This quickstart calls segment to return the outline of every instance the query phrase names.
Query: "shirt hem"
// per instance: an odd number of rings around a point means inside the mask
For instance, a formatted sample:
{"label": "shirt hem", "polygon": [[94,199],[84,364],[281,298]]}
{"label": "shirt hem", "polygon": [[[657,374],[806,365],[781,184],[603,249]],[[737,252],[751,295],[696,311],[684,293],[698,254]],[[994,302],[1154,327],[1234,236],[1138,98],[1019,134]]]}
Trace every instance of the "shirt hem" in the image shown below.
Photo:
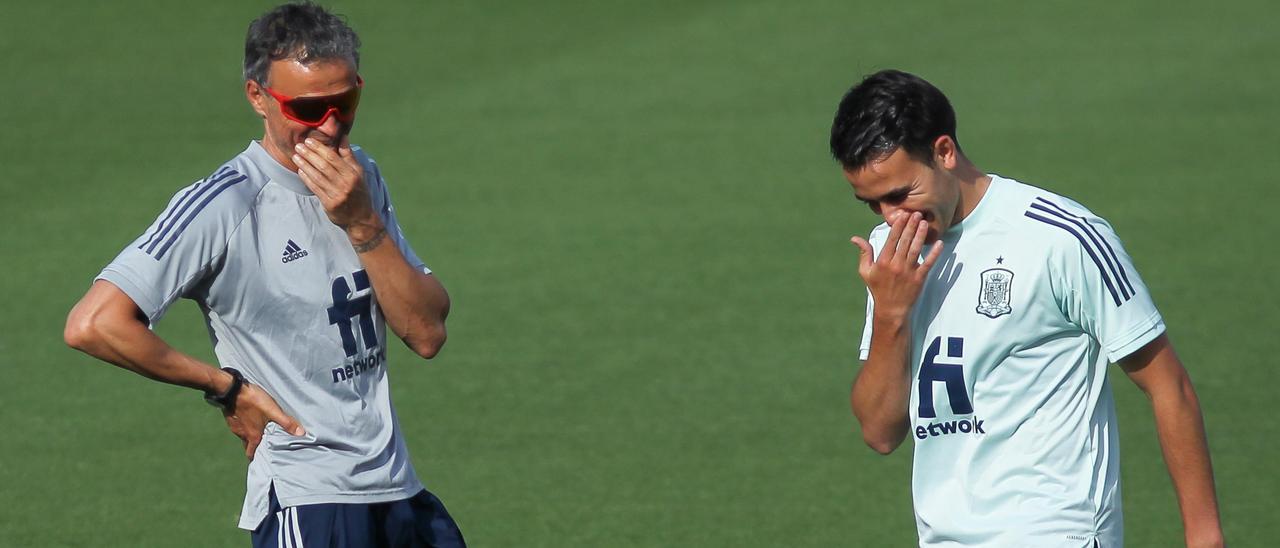
{"label": "shirt hem", "polygon": [[1112,363],[1116,363],[1135,352],[1165,332],[1166,328],[1158,312],[1149,316],[1140,328],[1135,330],[1131,336],[1118,339],[1123,342],[1112,341],[1111,344],[1106,345],[1108,358]]}
{"label": "shirt hem", "polygon": [[[280,506],[284,508],[315,504],[371,504],[391,502],[407,499],[416,495],[426,488],[419,481],[408,486],[389,490],[371,492],[351,493],[326,493],[287,497],[283,496],[277,491],[276,496]],[[255,530],[267,516],[265,512],[260,516],[250,516],[242,515],[237,526],[241,529],[251,531]]]}
{"label": "shirt hem", "polygon": [[153,301],[145,289],[139,284],[135,282],[129,274],[109,265],[94,279],[106,281],[114,285],[127,295],[146,315],[149,323],[153,325],[160,319],[156,316],[162,315],[161,304]]}

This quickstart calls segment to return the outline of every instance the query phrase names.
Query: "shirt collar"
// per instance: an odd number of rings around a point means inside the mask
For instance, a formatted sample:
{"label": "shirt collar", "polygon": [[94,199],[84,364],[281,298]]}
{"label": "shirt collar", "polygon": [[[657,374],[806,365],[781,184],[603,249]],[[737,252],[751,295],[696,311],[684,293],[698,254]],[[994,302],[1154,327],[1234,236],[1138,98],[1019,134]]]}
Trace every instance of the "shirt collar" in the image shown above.
{"label": "shirt collar", "polygon": [[305,184],[296,173],[286,168],[267,152],[258,140],[250,141],[249,146],[244,152],[253,163],[267,175],[270,180],[299,194],[308,195],[314,194]]}

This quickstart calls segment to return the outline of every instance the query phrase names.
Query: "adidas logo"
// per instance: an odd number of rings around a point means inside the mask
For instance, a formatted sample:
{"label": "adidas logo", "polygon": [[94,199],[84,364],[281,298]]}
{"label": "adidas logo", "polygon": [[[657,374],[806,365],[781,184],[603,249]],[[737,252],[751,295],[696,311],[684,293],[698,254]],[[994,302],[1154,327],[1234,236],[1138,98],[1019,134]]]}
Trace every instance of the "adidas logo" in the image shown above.
{"label": "adidas logo", "polygon": [[288,240],[287,244],[282,255],[281,263],[288,263],[300,259],[307,256],[308,252],[302,248],[292,240]]}

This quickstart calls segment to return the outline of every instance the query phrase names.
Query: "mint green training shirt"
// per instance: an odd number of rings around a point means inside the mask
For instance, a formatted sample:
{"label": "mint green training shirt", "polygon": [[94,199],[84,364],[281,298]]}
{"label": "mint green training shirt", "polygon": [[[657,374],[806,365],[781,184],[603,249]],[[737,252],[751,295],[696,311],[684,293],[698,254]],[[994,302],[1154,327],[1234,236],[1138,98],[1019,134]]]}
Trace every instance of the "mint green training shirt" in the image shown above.
{"label": "mint green training shirt", "polygon": [[[931,270],[911,315],[909,434],[915,443],[912,488],[920,546],[1052,547],[1121,546],[1123,540],[1116,413],[1107,377],[1108,364],[1127,356],[1165,332],[1162,319],[1112,227],[1078,203],[1044,190],[994,175],[989,188],[972,213],[941,236],[942,253]],[[871,346],[873,302],[869,297],[861,356],[865,361]],[[873,230],[869,239],[878,256],[890,229],[883,224]]]}

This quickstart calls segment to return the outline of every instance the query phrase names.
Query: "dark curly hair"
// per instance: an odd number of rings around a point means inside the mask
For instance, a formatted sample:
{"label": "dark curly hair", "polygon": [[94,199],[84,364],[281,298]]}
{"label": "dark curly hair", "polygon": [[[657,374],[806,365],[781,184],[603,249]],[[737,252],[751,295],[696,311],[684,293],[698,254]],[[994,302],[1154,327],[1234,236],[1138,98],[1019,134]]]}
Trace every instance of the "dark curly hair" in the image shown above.
{"label": "dark curly hair", "polygon": [[246,81],[253,80],[265,86],[270,62],[286,59],[293,59],[305,64],[321,60],[350,60],[358,69],[360,40],[344,19],[311,2],[307,1],[281,5],[264,14],[249,25],[246,40],[243,73]]}

